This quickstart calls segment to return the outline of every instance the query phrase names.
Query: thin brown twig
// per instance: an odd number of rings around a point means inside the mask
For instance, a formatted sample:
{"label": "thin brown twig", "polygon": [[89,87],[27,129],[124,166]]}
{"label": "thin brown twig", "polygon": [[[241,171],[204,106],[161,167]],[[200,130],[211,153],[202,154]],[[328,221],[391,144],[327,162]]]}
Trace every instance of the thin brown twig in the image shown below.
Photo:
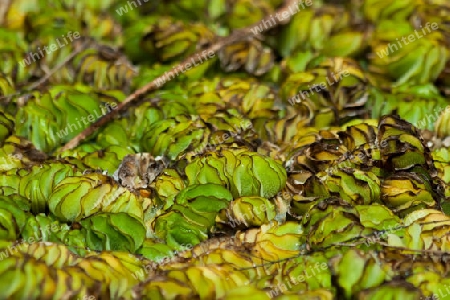
{"label": "thin brown twig", "polygon": [[74,57],[85,49],[88,44],[88,41],[84,41],[79,48],[71,52],[72,53],[68,56],[61,62],[53,68],[43,77],[39,80],[34,83],[29,87],[26,89],[30,90],[34,90],[36,88],[37,88],[49,80],[50,77],[57,71],[71,61]]}
{"label": "thin brown twig", "polygon": [[[194,62],[194,64],[199,64],[202,62],[200,55],[206,51],[208,53],[212,52],[215,54],[225,46],[238,42],[248,40],[255,36],[252,30],[255,26],[262,24],[263,22],[271,24],[271,21],[276,22],[271,28],[261,27],[261,34],[281,24],[285,24],[289,22],[292,16],[292,6],[303,2],[304,1],[292,0],[286,0],[283,6],[272,14],[271,16],[267,16],[260,21],[247,27],[235,31],[230,35],[224,38],[220,38],[206,49],[202,49],[188,57],[178,64],[175,68],[185,69]],[[165,75],[162,74],[134,92],[130,95],[113,110],[101,117],[89,127],[70,140],[65,146],[61,148],[61,151],[69,150],[77,146],[82,141],[96,130],[107,123],[112,120],[114,116],[127,109],[131,104],[136,102],[140,97],[152,91],[156,90],[165,84]],[[281,21],[272,17],[274,14],[282,15],[284,19]],[[287,14],[286,18],[283,16]]]}
{"label": "thin brown twig", "polygon": [[84,41],[78,49],[71,52],[72,53],[68,56],[61,62],[53,68],[43,77],[28,87],[27,86],[24,90],[26,91],[22,91],[15,93],[11,94],[0,97],[0,101],[6,99],[5,104],[2,105],[7,105],[11,101],[12,97],[20,95],[26,95],[30,92],[39,87],[47,81],[48,81],[53,74],[64,66],[68,63],[78,54],[85,49],[89,42],[85,41]]}

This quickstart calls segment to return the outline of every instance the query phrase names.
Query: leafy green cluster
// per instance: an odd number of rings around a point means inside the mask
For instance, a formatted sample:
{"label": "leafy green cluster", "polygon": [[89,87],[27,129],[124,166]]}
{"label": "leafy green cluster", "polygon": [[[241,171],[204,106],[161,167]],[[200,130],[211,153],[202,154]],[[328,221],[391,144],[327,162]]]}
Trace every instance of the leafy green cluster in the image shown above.
{"label": "leafy green cluster", "polygon": [[[230,299],[419,299],[444,294],[449,283],[446,255],[450,248],[450,170],[448,88],[450,81],[450,5],[443,0],[391,0],[317,1],[293,11],[290,22],[273,27],[261,38],[249,36],[203,57],[202,63],[184,72],[177,70],[176,64],[236,30],[249,25],[254,30],[263,28],[259,20],[276,12],[283,0],[126,1],[122,0],[10,0],[0,10],[0,266],[0,299]],[[62,146],[120,104],[128,94],[164,74],[165,84],[100,128],[74,149],[61,151]]]}

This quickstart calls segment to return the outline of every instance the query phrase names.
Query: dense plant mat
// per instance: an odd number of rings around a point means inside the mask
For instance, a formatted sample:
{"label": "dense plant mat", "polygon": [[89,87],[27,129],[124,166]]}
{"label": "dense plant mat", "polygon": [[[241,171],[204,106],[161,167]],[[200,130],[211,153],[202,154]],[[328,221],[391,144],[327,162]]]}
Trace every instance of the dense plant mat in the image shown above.
{"label": "dense plant mat", "polygon": [[[450,299],[450,3],[442,0],[350,0],[346,1],[216,0],[179,1],[63,0],[5,0],[0,3],[0,299],[393,299]],[[127,97],[153,80],[158,86],[124,108]],[[283,5],[288,8],[284,23],[275,13]],[[195,63],[188,69],[178,65],[191,55]],[[70,146],[65,146],[85,130],[93,131]],[[96,119],[110,117],[102,126],[92,127]]]}

